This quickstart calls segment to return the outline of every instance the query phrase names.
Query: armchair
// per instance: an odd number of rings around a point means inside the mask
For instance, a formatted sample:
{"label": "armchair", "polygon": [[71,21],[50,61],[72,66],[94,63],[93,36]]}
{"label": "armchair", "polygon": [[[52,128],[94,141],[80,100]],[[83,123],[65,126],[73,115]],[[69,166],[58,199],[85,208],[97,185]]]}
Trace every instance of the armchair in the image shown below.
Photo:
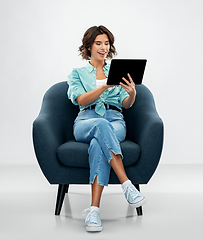
{"label": "armchair", "polygon": [[[76,142],[73,135],[73,123],[79,110],[78,106],[73,105],[67,96],[68,85],[65,80],[54,85],[45,93],[40,112],[38,116],[33,123],[33,140],[34,148],[37,160],[44,175],[50,184],[58,184],[58,192],[55,211],[55,215],[59,215],[61,210],[65,195],[68,191],[69,184],[89,184],[88,148],[89,144]],[[161,155],[163,143],[163,123],[156,110],[155,103],[151,92],[147,87],[142,84],[136,86],[137,93],[136,100],[131,108],[123,111],[124,118],[126,122],[127,132],[125,141],[121,143],[121,147],[124,157],[123,162],[127,175],[138,190],[140,184],[147,184],[157,168]],[[119,184],[119,181],[112,168],[111,170],[109,184]],[[137,209],[138,215],[142,215],[142,206]]]}

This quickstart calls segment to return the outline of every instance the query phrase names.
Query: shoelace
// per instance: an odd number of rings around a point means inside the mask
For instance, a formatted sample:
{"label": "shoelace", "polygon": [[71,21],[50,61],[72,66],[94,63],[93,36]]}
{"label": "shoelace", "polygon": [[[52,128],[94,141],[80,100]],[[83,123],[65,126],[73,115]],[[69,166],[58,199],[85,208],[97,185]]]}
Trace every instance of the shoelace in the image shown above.
{"label": "shoelace", "polygon": [[90,223],[94,223],[97,224],[97,212],[93,210],[92,210],[89,208],[88,208],[84,210],[82,214],[84,216],[85,216],[87,211],[89,211],[89,212],[85,221],[86,222],[90,221]]}
{"label": "shoelace", "polygon": [[128,186],[123,190],[124,194],[127,192],[126,197],[128,200],[129,195],[132,197],[133,201],[138,197],[140,196],[139,193],[139,191],[135,191],[130,184],[129,186]]}

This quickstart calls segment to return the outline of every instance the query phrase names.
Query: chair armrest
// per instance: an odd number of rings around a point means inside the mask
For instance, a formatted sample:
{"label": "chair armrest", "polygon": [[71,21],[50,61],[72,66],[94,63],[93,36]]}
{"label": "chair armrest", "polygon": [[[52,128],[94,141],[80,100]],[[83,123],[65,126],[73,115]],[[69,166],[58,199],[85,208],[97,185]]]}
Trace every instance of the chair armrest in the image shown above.
{"label": "chair armrest", "polygon": [[151,111],[153,112],[144,112],[141,114],[139,116],[136,120],[136,122],[132,130],[133,132],[133,141],[137,143],[140,147],[141,151],[141,153],[140,157],[138,161],[135,165],[136,167],[136,171],[140,176],[140,183],[144,183],[145,184],[149,181],[156,169],[158,165],[160,158],[162,150],[163,144],[163,140],[164,128],[162,119],[158,116],[157,112]]}
{"label": "chair armrest", "polygon": [[33,142],[36,156],[42,171],[47,179],[51,184],[56,184],[63,183],[60,181],[66,181],[67,179],[60,176],[67,176],[72,174],[71,169],[65,166],[58,160],[57,155],[57,150],[59,146],[69,140],[74,139],[73,132],[73,123],[76,116],[78,112],[78,107],[73,105],[67,97],[68,86],[66,81],[57,83],[49,88],[44,95],[41,108],[39,115],[35,120],[33,124]]}

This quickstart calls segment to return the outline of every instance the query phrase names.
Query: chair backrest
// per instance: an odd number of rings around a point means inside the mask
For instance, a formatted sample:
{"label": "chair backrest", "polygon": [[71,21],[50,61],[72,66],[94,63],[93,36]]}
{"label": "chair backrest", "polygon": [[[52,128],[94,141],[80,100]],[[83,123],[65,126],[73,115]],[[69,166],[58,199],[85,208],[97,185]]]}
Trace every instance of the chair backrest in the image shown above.
{"label": "chair backrest", "polygon": [[[72,102],[68,99],[67,95],[68,85],[66,81],[62,81],[54,85],[49,89],[47,91],[44,96],[43,101],[41,112],[44,114],[48,113],[51,117],[54,125],[58,125],[63,128],[64,135],[65,141],[72,139],[74,139],[72,131],[72,127],[79,110],[79,107],[72,104]],[[126,110],[124,108],[123,113],[126,123],[128,130],[134,124],[136,124],[136,119],[139,119],[140,112],[145,111],[150,111],[155,109],[155,105],[154,100],[152,94],[148,88],[142,84],[140,85],[136,85],[136,89],[137,93],[136,100],[132,107]],[[131,131],[127,131],[127,139],[131,139]]]}

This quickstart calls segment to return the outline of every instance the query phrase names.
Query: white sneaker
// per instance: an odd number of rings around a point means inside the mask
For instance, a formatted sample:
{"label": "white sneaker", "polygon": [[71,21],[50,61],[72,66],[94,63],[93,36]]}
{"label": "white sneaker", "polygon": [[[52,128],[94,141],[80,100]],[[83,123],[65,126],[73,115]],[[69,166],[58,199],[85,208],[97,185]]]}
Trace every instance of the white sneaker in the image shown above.
{"label": "white sneaker", "polygon": [[89,211],[88,216],[87,214],[85,222],[86,224],[86,231],[91,232],[102,231],[103,228],[102,225],[100,218],[100,214],[98,208],[96,207],[90,207],[92,208],[85,209],[83,212],[83,216],[85,216],[86,212]]}
{"label": "white sneaker", "polygon": [[131,206],[134,208],[137,208],[145,204],[146,202],[146,198],[140,194],[140,193],[135,187],[133,184],[130,184],[124,188],[123,192],[126,198],[126,199],[130,205]]}

